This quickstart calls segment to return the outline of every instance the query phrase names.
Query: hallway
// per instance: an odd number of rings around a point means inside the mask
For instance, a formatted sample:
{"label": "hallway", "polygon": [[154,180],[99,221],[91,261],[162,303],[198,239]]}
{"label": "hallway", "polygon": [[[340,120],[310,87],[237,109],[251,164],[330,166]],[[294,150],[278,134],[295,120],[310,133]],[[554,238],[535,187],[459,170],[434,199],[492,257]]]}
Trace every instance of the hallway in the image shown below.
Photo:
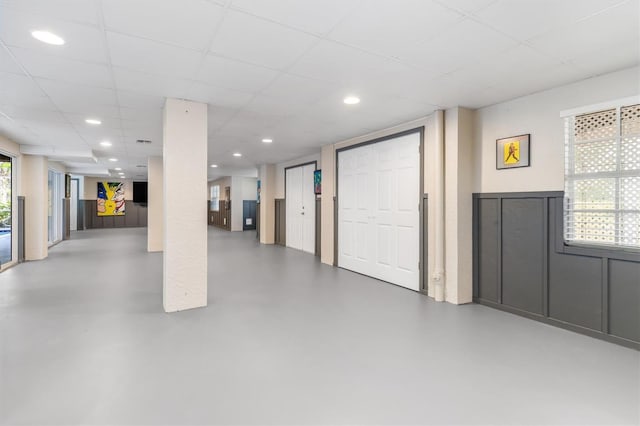
{"label": "hallway", "polygon": [[0,275],[0,424],[442,424],[559,424],[631,424],[639,422],[640,355],[636,351],[478,305],[456,306],[432,301],[423,295],[344,270],[321,264],[316,257],[287,248],[257,244],[254,232],[226,232],[209,227],[209,307],[166,315],[162,308],[162,254],[146,252],[146,228],[81,231],[51,250],[47,260],[18,265]]}

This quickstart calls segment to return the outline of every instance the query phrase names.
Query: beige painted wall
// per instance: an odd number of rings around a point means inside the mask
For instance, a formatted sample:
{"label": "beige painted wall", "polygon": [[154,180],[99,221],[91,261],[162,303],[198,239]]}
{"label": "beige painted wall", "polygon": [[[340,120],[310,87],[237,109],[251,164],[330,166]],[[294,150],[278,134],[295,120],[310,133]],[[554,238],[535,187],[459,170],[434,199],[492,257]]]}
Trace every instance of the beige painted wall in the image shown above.
{"label": "beige painted wall", "polygon": [[19,145],[6,137],[0,135],[0,150],[15,157],[20,157],[20,149]]}
{"label": "beige painted wall", "polygon": [[[636,67],[585,80],[480,109],[477,112],[475,131],[474,163],[474,192],[562,191],[564,187],[564,132],[563,121],[560,117],[560,111],[628,97],[640,94],[640,69]],[[531,133],[531,167],[506,170],[496,170],[496,139]]]}
{"label": "beige painted wall", "polygon": [[259,212],[260,216],[260,242],[264,244],[274,244],[275,240],[275,184],[276,166],[272,164],[266,164],[259,167],[259,178],[261,182],[260,208]]}
{"label": "beige painted wall", "polygon": [[164,209],[163,172],[163,158],[160,156],[153,156],[148,158],[148,162],[147,169],[148,173],[147,224],[147,250],[150,252],[158,252],[163,251],[164,238],[163,221]]}
{"label": "beige painted wall", "polygon": [[315,161],[317,162],[317,169],[322,169],[322,160],[320,151],[316,153],[285,162],[279,163],[276,165],[275,186],[275,198],[280,199],[285,199],[285,168]]}
{"label": "beige painted wall", "polygon": [[21,179],[22,195],[25,196],[25,260],[38,260],[46,258],[48,253],[48,162],[46,157],[40,156],[23,155],[21,165]]}

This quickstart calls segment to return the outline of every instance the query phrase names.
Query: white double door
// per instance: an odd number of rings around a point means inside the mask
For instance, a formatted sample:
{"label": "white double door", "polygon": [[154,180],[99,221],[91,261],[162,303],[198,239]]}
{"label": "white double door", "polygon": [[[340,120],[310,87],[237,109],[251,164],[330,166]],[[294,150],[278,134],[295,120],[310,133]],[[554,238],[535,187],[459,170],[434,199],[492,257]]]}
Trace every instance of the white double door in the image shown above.
{"label": "white double door", "polygon": [[338,152],[338,266],[414,290],[419,290],[419,256],[420,148],[420,133],[413,133],[392,139]]}
{"label": "white double door", "polygon": [[314,178],[315,164],[309,164],[293,168],[286,169],[285,173],[286,191],[285,197],[286,203],[286,246],[304,251],[311,253],[315,253],[315,205]]}

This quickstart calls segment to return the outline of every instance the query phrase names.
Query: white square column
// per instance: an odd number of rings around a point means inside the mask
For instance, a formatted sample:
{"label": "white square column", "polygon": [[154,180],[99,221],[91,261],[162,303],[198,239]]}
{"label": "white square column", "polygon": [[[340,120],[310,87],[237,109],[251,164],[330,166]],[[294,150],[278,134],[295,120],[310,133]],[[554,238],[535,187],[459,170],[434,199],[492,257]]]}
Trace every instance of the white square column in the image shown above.
{"label": "white square column", "polygon": [[163,213],[164,209],[163,196],[163,157],[154,156],[148,158],[148,192],[147,213],[148,217],[147,224],[148,244],[146,249],[150,252],[159,252],[163,251]]}
{"label": "white square column", "polygon": [[166,313],[207,306],[207,214],[204,195],[207,191],[207,104],[175,99],[167,99],[164,108],[163,145],[164,219],[163,294],[163,303]]}

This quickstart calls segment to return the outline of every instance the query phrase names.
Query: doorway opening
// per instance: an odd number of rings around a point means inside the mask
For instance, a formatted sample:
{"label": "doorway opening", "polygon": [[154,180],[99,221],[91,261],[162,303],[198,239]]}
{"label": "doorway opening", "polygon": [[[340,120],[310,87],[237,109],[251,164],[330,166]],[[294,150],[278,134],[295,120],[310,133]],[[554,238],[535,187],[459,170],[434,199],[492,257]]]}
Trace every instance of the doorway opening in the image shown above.
{"label": "doorway opening", "polygon": [[10,263],[13,259],[13,231],[12,233],[13,217],[12,213],[13,205],[12,199],[13,195],[12,187],[13,185],[12,174],[12,158],[6,155],[0,154],[0,266]]}

